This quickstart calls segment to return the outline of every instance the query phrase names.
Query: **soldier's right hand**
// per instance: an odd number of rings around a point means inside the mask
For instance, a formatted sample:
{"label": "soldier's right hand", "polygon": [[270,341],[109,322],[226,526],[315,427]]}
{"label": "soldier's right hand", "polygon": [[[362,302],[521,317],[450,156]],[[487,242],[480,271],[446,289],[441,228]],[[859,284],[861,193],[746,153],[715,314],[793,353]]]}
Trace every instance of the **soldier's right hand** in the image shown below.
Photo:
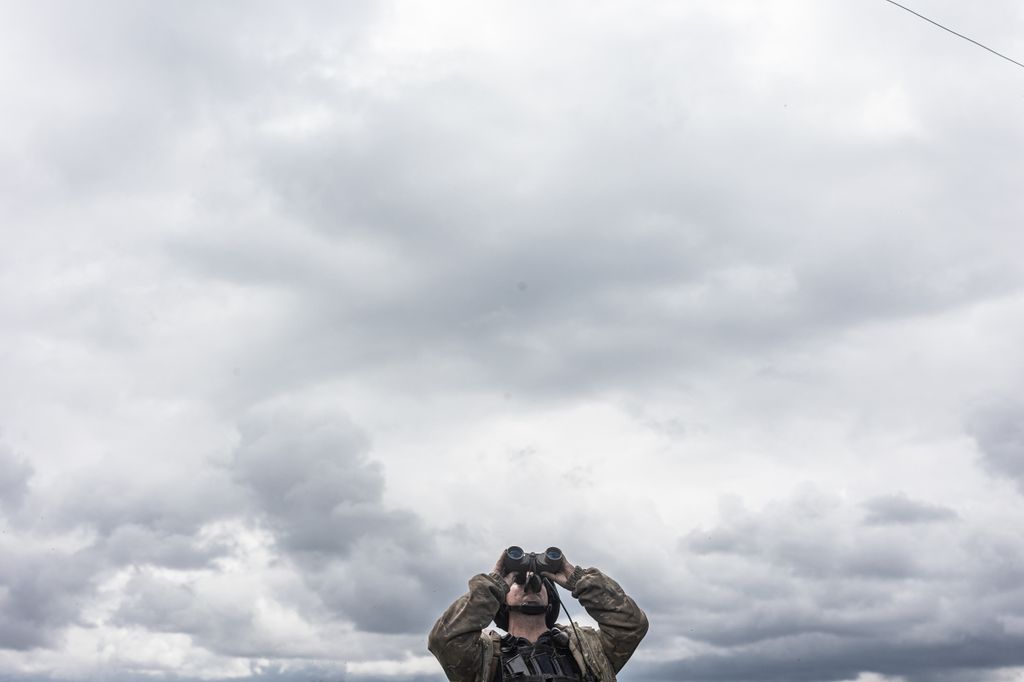
{"label": "soldier's right hand", "polygon": [[511,586],[515,580],[515,572],[510,572],[503,575],[505,554],[505,550],[503,550],[500,555],[493,569],[493,573],[503,577],[507,584]]}

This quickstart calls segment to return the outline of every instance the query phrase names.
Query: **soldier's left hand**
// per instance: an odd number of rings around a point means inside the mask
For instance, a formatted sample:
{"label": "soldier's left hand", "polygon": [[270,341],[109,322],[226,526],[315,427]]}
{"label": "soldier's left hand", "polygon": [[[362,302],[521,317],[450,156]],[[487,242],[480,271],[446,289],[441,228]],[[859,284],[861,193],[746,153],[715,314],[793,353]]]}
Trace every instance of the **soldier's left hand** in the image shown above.
{"label": "soldier's left hand", "polygon": [[563,562],[562,569],[558,573],[542,572],[541,575],[552,579],[557,584],[565,589],[569,589],[568,581],[575,569],[574,565],[570,563],[563,553]]}

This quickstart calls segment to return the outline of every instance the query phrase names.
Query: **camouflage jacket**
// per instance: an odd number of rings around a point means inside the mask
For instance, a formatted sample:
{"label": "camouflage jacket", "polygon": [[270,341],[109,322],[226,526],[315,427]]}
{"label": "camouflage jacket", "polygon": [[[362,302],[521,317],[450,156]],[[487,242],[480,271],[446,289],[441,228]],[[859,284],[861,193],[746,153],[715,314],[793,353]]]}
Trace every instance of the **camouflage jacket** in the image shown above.
{"label": "camouflage jacket", "polygon": [[[570,649],[581,670],[586,671],[587,664],[601,682],[615,682],[615,674],[623,667],[647,632],[648,622],[646,615],[615,581],[594,568],[582,569],[578,565],[569,580],[572,596],[578,600],[599,625],[599,629],[578,626],[579,640],[571,625],[558,624],[554,626],[568,633]],[[492,682],[500,660],[500,636],[496,631],[481,632],[489,624],[505,599],[509,588],[506,582],[495,573],[477,575],[470,579],[468,593],[458,598],[442,615],[433,627],[428,640],[428,648],[440,662],[448,679],[454,682]]]}

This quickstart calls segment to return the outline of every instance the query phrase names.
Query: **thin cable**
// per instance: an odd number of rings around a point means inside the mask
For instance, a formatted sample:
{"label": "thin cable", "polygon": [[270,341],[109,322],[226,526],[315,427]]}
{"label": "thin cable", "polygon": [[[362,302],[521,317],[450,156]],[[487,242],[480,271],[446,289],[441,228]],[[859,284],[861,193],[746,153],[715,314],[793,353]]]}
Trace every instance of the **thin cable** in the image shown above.
{"label": "thin cable", "polygon": [[988,47],[970,38],[936,22],[928,18],[911,9],[892,0],[884,0],[886,1],[942,29],[968,41],[1018,66],[1024,68],[1024,63],[1019,62]]}
{"label": "thin cable", "polygon": [[593,680],[597,680],[597,679],[590,667],[588,662],[583,643],[576,625],[568,611],[563,600],[558,599],[562,609],[569,620],[576,637],[579,647],[582,660],[586,669],[588,679]]}

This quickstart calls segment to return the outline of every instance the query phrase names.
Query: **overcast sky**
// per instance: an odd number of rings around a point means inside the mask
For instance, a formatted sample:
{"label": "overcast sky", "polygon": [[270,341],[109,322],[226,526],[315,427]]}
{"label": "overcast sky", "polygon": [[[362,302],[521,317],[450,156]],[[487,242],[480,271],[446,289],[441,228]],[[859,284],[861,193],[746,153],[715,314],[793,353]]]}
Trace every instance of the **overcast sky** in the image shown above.
{"label": "overcast sky", "polygon": [[[507,545],[561,546],[572,563],[598,567],[618,580],[651,617],[650,633],[621,675],[622,682],[997,682],[1024,676],[1024,118],[1024,70],[880,0],[739,0],[651,2],[67,2],[0,3],[0,678],[30,682],[88,680],[443,682],[425,639],[432,622]],[[1013,1],[914,0],[913,9],[1024,61],[1024,6]]]}

